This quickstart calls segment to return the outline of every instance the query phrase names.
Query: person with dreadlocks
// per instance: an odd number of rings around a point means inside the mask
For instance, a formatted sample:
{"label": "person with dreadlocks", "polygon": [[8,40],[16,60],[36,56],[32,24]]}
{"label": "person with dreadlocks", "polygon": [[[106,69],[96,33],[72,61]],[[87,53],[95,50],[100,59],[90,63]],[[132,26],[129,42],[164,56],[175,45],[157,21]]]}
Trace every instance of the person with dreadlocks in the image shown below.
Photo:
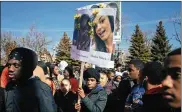
{"label": "person with dreadlocks", "polygon": [[5,89],[5,104],[6,112],[56,112],[57,110],[56,103],[55,105],[54,99],[49,86],[41,81],[38,77],[33,75],[33,72],[37,65],[38,58],[35,52],[29,49],[21,47],[19,47],[12,50],[8,58],[7,67],[8,65],[8,71],[10,80]]}

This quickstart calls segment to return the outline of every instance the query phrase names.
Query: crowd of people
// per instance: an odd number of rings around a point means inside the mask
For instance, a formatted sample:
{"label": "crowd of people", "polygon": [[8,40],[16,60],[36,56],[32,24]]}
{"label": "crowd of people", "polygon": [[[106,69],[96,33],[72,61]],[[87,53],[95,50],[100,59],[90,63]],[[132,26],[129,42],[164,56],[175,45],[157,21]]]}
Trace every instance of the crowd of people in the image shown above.
{"label": "crowd of people", "polygon": [[54,63],[39,61],[36,53],[28,48],[19,47],[12,50],[8,57],[8,61],[5,66],[1,67],[0,76],[0,112],[180,112],[181,110],[181,47],[170,52],[165,58],[164,62],[153,61],[145,63],[138,59],[134,59],[129,62],[126,70],[121,70],[121,66],[119,63],[115,69],[106,69],[97,67],[93,68],[92,66],[85,66],[83,74],[82,86],[79,86],[79,70],[74,70],[72,65],[68,65],[63,71],[60,71],[58,64]]}

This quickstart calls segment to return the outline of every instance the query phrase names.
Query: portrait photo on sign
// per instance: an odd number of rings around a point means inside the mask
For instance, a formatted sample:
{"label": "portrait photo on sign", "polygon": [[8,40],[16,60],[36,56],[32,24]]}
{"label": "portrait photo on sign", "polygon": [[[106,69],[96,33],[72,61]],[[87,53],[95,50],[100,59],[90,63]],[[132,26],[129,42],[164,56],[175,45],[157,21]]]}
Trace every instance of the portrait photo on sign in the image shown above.
{"label": "portrait photo on sign", "polygon": [[121,2],[109,2],[108,4],[107,2],[106,8],[116,8],[116,13],[115,24],[115,28],[114,31],[115,29],[114,33],[115,31],[114,36],[114,40],[112,41],[117,42],[119,43],[121,40]]}
{"label": "portrait photo on sign", "polygon": [[89,9],[83,9],[77,10],[75,15],[74,17],[75,19],[73,37],[73,41],[71,47],[71,58],[81,61],[90,63],[101,67],[112,68],[113,68],[114,64],[114,62],[111,57],[115,50],[114,51],[114,46],[113,42],[114,34],[116,12],[116,8],[91,8]]}
{"label": "portrait photo on sign", "polygon": [[116,16],[114,22],[115,20],[114,24],[115,22],[114,28],[115,26],[114,31],[114,37],[113,42],[115,42],[119,43],[121,40],[121,2],[117,1],[118,2],[102,2],[97,4],[93,4],[86,6],[78,8],[77,10],[87,9],[100,8],[111,8],[116,9]]}
{"label": "portrait photo on sign", "polygon": [[76,20],[75,18],[74,27],[73,38],[72,45],[78,46],[77,45],[78,33],[79,29],[78,31],[79,24],[78,21],[79,21],[78,17]]}
{"label": "portrait photo on sign", "polygon": [[93,14],[92,21],[94,25],[93,24],[93,28],[94,38],[92,38],[92,42],[91,47],[92,50],[97,51],[103,52],[110,53],[112,54],[114,51],[113,39],[114,37],[114,19],[115,21],[114,17],[116,17],[112,14],[112,10],[110,9],[102,8],[104,9],[94,9],[92,10]]}
{"label": "portrait photo on sign", "polygon": [[90,18],[88,14],[76,14],[75,17],[75,22],[73,36],[73,46],[74,44],[77,48],[77,50],[88,51],[89,53],[90,47],[90,37],[89,32],[91,28],[88,23],[90,22]]}

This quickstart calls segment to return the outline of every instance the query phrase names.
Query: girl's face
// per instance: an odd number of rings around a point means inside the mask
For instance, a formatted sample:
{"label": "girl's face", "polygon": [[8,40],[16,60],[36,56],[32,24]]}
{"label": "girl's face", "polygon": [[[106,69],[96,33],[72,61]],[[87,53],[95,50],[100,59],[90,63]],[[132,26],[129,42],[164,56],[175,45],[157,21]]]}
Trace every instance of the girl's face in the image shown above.
{"label": "girl's face", "polygon": [[54,73],[56,76],[60,73],[59,72],[58,66],[55,66],[54,69]]}
{"label": "girl's face", "polygon": [[95,28],[96,33],[101,40],[106,41],[112,34],[112,32],[110,22],[108,16],[105,16],[97,15],[95,19],[94,18]]}
{"label": "girl's face", "polygon": [[64,70],[64,74],[63,72],[65,78],[68,79],[69,79],[69,72],[66,70]]}
{"label": "girl's face", "polygon": [[97,82],[95,78],[89,78],[86,80],[86,84],[89,90],[90,89],[91,90],[97,86]]}
{"label": "girl's face", "polygon": [[121,80],[121,76],[117,76],[116,79],[117,82],[120,82]]}
{"label": "girl's face", "polygon": [[100,84],[103,88],[105,86],[108,80],[108,78],[106,74],[102,73],[100,73]]}

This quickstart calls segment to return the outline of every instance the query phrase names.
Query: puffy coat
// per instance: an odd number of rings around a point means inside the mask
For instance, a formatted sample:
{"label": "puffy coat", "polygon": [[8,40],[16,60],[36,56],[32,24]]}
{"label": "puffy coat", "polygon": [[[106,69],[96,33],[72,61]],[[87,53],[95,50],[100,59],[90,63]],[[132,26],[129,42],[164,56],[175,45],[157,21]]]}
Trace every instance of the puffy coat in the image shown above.
{"label": "puffy coat", "polygon": [[35,77],[28,80],[24,83],[20,85],[16,85],[10,82],[6,87],[5,94],[5,100],[6,112],[56,112],[57,110],[56,103],[55,105],[54,99],[49,86],[43,82],[37,77]]}
{"label": "puffy coat", "polygon": [[106,105],[107,99],[107,94],[105,90],[99,85],[94,89],[87,95],[86,96],[86,97],[81,100],[82,104],[81,105],[82,108],[81,109],[82,112],[103,112]]}

